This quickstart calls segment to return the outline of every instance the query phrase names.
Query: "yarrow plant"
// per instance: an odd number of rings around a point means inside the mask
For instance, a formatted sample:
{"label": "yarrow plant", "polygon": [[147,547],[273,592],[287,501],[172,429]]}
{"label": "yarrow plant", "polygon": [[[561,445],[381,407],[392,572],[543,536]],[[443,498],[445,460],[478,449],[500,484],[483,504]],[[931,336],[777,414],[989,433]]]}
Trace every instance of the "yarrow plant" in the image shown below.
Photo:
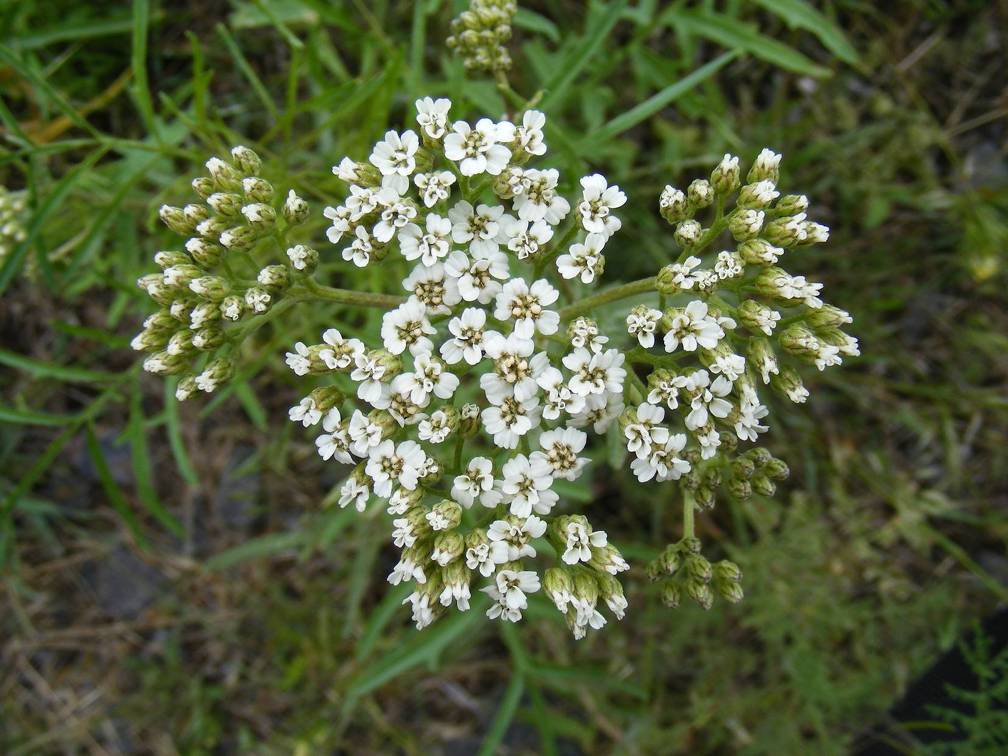
{"label": "yarrow plant", "polygon": [[0,266],[18,244],[25,240],[27,233],[24,223],[24,217],[27,206],[25,191],[11,191],[0,185]]}
{"label": "yarrow plant", "polygon": [[[202,201],[159,211],[164,223],[188,238],[182,250],[157,252],[161,273],[143,277],[139,284],[161,306],[134,341],[152,372],[180,375],[177,397],[211,391],[230,378],[241,343],[260,323],[301,302],[320,301],[383,309],[378,332],[323,329],[318,343],[295,342],[285,356],[288,367],[314,386],[289,411],[290,420],[312,431],[319,457],[353,468],[338,488],[338,504],[362,512],[384,509],[399,557],[387,581],[413,586],[405,602],[421,630],[451,610],[468,611],[479,599],[490,619],[517,623],[536,592],[546,594],[578,639],[626,613],[628,603],[618,576],[630,567],[607,533],[560,499],[564,484],[590,474],[589,448],[594,437],[612,433],[626,449],[630,470],[642,484],[671,481],[681,492],[684,534],[646,568],[671,607],[685,594],[707,609],[718,595],[732,602],[742,599],[741,569],[727,559],[711,564],[695,534],[694,513],[726,497],[770,496],[788,467],[761,447],[742,448],[767,431],[766,387],[799,404],[809,396],[797,371],[805,364],[823,370],[858,352],[857,340],[840,330],[852,318],[821,300],[821,285],[784,271],[780,258],[828,239],[828,228],[806,218],[807,198],[777,191],[780,156],[767,148],[756,157],[742,186],[739,158],[726,155],[709,177],[680,190],[668,185],[658,204],[680,254],[655,276],[585,295],[599,285],[627,195],[597,172],[573,181],[544,164],[546,114],[526,107],[512,119],[456,119],[449,99],[425,97],[415,101],[415,128],[387,131],[367,155],[343,158],[332,170],[346,188],[341,202],[323,209],[329,246],[321,256],[355,268],[382,268],[372,280],[399,281],[391,292],[337,290],[314,280],[320,253],[294,238],[310,210],[294,192],[275,194],[254,151],[236,146],[228,160],[213,157],[193,186]],[[604,308],[636,297],[625,313],[626,333],[606,334],[597,325]],[[494,10],[462,22],[469,25],[505,14],[512,3],[484,3]]]}

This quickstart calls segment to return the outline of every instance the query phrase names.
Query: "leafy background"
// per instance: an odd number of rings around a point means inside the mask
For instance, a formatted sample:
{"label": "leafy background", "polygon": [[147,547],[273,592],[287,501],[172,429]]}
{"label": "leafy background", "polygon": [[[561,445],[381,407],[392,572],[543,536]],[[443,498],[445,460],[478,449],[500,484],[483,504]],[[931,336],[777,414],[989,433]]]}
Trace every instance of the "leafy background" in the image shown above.
{"label": "leafy background", "polygon": [[[6,752],[698,753],[836,753],[884,745],[904,754],[937,737],[937,752],[990,753],[955,716],[901,724],[885,713],[931,662],[1008,596],[1006,440],[1008,341],[1005,288],[1006,189],[1006,12],[1000,4],[967,0],[687,2],[525,2],[516,18],[513,87],[528,96],[542,89],[553,163],[569,178],[597,169],[633,193],[606,274],[610,281],[647,275],[666,259],[669,240],[652,201],[664,184],[704,175],[726,150],[751,158],[765,144],[784,153],[782,186],[811,196],[814,218],[832,226],[831,243],[788,264],[824,284],[829,300],[852,311],[864,356],[828,374],[810,376],[812,402],[796,410],[775,406],[769,447],[793,469],[775,498],[699,517],[699,537],[743,566],[747,598],[740,606],[663,608],[639,568],[628,574],[628,618],[579,643],[538,603],[518,629],[496,627],[477,614],[453,615],[417,634],[384,576],[394,561],[381,521],[325,506],[344,470],[323,463],[285,417],[299,390],[280,359],[284,346],[327,325],[372,329],[375,315],[339,309],[298,313],[255,334],[237,382],[208,401],[176,405],[171,386],[140,371],[128,343],[148,307],[132,280],[150,269],[152,253],[179,243],[155,221],[158,205],[188,201],[188,182],[208,156],[241,142],[259,151],[276,186],[293,186],[312,203],[327,282],[350,289],[393,286],[335,261],[321,234],[320,209],[339,195],[329,167],[345,154],[360,156],[387,126],[403,125],[418,94],[448,95],[462,113],[500,113],[504,104],[491,81],[470,80],[442,44],[460,2],[284,0],[82,3],[65,0],[0,0],[0,180],[30,193],[29,238],[0,263],[0,570],[0,743]],[[624,471],[565,491],[639,563],[679,532],[670,491],[637,486]]]}

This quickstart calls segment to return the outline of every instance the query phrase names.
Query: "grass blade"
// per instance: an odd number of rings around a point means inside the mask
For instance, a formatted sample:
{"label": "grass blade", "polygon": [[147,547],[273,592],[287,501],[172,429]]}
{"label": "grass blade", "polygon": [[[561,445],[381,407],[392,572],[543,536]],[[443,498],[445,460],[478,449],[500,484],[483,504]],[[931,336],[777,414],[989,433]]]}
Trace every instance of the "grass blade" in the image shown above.
{"label": "grass blade", "polygon": [[79,367],[61,365],[31,358],[0,348],[0,364],[23,372],[38,378],[50,378],[69,383],[92,383],[113,380],[121,377],[117,374],[108,372],[91,370]]}
{"label": "grass blade", "polygon": [[523,670],[517,669],[513,674],[495,716],[481,745],[478,756],[491,756],[495,754],[517,711],[525,685],[525,676]]}
{"label": "grass blade", "polygon": [[803,0],[755,0],[760,6],[783,19],[792,28],[805,29],[815,35],[828,50],[843,61],[853,65],[859,62],[858,52],[849,42],[841,29],[815,8]]}

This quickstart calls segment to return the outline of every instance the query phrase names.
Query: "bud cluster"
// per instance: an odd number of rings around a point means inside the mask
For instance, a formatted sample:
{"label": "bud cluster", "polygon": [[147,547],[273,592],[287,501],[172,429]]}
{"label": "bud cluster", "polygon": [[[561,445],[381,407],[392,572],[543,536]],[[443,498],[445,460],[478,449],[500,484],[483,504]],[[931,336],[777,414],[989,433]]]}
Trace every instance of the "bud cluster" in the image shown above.
{"label": "bud cluster", "polygon": [[268,310],[285,295],[292,283],[313,273],[319,256],[313,249],[299,244],[290,247],[278,263],[277,242],[308,218],[308,205],[292,190],[285,196],[276,194],[270,182],[260,177],[261,160],[250,148],[239,146],[231,149],[230,161],[213,156],[206,164],[208,175],[195,178],[191,185],[201,200],[179,207],[164,205],[159,210],[160,218],[172,231],[187,238],[182,250],[157,251],[153,260],[163,271],[142,276],[137,283],[162,309],[146,319],[142,331],[131,341],[134,349],[151,353],[143,367],[153,373],[182,376],[176,392],[179,399],[186,399],[198,390],[209,392],[230,378],[233,368],[227,354],[244,332],[234,323]]}
{"label": "bud cluster", "polygon": [[[769,428],[762,420],[769,414],[757,391],[765,385],[793,402],[804,402],[809,396],[797,371],[806,363],[822,370],[859,353],[857,340],[840,329],[853,321],[848,313],[821,300],[822,285],[785,271],[778,263],[787,250],[802,249],[828,240],[828,228],[807,218],[808,199],[800,195],[781,195],[777,188],[780,156],[766,148],[757,157],[743,180],[738,157],[726,155],[707,178],[694,179],[685,191],[667,185],[659,200],[659,212],[674,229],[673,238],[681,250],[677,260],[661,269],[656,278],[660,307],[636,304],[626,316],[628,334],[636,338],[639,348],[628,352],[628,361],[646,370],[646,381],[630,388],[631,402],[619,420],[627,446],[634,457],[630,465],[639,480],[677,480],[685,493],[685,506],[713,507],[719,490],[741,502],[753,495],[773,496],[776,481],[787,477],[787,466],[760,447],[737,453],[738,444],[754,441]],[[712,595],[695,578],[668,588],[669,604],[682,588],[704,606]],[[735,243],[726,247],[720,240],[727,235]]]}
{"label": "bud cluster", "polygon": [[517,3],[512,0],[471,0],[469,8],[451,22],[451,35],[446,39],[447,46],[461,56],[466,69],[487,71],[495,74],[507,72],[511,67],[512,61],[506,46],[511,37],[511,22],[517,10]]}
{"label": "bud cluster", "polygon": [[741,583],[742,573],[738,565],[726,559],[712,563],[701,554],[701,542],[696,537],[686,537],[675,543],[667,545],[660,555],[647,565],[647,573],[652,582],[661,581],[661,599],[668,608],[677,608],[684,594],[706,610],[712,608],[716,595],[732,603],[740,602],[744,595]]}

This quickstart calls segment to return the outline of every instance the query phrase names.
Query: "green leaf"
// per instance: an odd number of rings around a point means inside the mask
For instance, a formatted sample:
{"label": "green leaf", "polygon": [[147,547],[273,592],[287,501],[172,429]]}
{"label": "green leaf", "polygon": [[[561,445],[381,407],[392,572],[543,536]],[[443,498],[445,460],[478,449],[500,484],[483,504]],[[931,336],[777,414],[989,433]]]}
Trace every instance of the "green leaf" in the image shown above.
{"label": "green leaf", "polygon": [[179,473],[188,484],[193,487],[198,487],[200,483],[197,473],[193,467],[182,439],[178,414],[178,407],[179,403],[175,395],[175,388],[177,384],[177,379],[165,381],[165,416],[169,442]]}
{"label": "green leaf", "polygon": [[234,39],[223,24],[216,24],[216,30],[238,69],[248,81],[254,92],[274,120],[280,119],[280,115],[277,107],[264,84],[252,67]]}
{"label": "green leaf", "polygon": [[147,548],[149,543],[139,525],[132,507],[111,473],[103,451],[95,433],[93,424],[89,423],[86,427],[86,444],[88,452],[98,474],[99,480],[112,506],[122,519],[136,540],[143,548]]}
{"label": "green leaf", "polygon": [[223,570],[249,560],[271,557],[282,552],[289,552],[303,545],[306,538],[306,532],[302,530],[290,532],[272,533],[258,537],[215,555],[207,560],[205,565],[208,570],[216,571]]}
{"label": "green leaf", "polygon": [[57,426],[66,425],[76,421],[78,417],[71,415],[59,415],[32,410],[9,407],[0,405],[0,423],[7,423],[17,425],[48,426]]}
{"label": "green leaf", "polygon": [[253,391],[252,391],[247,382],[243,381],[234,384],[234,392],[248,417],[259,430],[266,432],[269,426],[267,413]]}
{"label": "green leaf", "polygon": [[148,80],[147,69],[147,42],[150,17],[149,0],[133,0],[133,16],[131,62],[131,67],[133,78],[131,89],[137,102],[137,106],[142,119],[148,131],[157,137],[158,132]]}
{"label": "green leaf", "polygon": [[514,671],[496,714],[480,747],[479,756],[494,756],[507,731],[510,724],[516,713],[524,690],[525,676],[520,669]]}
{"label": "green leaf", "polygon": [[543,87],[546,93],[540,104],[541,110],[548,111],[561,103],[567,90],[591,59],[622,16],[627,0],[618,0],[607,6],[607,10],[587,32],[583,39],[579,40],[578,45],[571,58],[558,68],[553,76]]}
{"label": "green leaf", "polygon": [[558,28],[552,21],[536,12],[520,7],[514,17],[513,22],[515,26],[539,33],[556,43],[560,43],[560,34]]}
{"label": "green leaf", "polygon": [[847,39],[841,29],[815,8],[803,0],[755,0],[760,6],[780,17],[792,28],[804,29],[813,33],[829,51],[845,62],[853,65],[859,63],[859,57],[857,52]]}
{"label": "green leaf", "polygon": [[150,514],[174,535],[182,537],[184,531],[178,520],[166,509],[157,496],[152,477],[152,466],[147,443],[140,384],[138,379],[131,394],[129,419],[124,434],[130,443],[132,464],[138,496]]}
{"label": "green leaf", "polygon": [[60,381],[72,383],[91,383],[111,380],[121,377],[117,374],[101,371],[96,371],[78,367],[61,365],[34,359],[0,348],[0,363],[38,378],[52,378]]}
{"label": "green leaf", "polygon": [[585,153],[590,152],[593,146],[603,143],[622,133],[655,114],[703,81],[709,78],[728,63],[738,57],[738,51],[732,51],[724,54],[697,69],[682,79],[668,86],[624,113],[611,120],[584,140],[580,146],[581,151]]}
{"label": "green leaf", "polygon": [[780,42],[762,34],[753,26],[716,12],[682,10],[672,7],[661,16],[662,23],[669,24],[684,32],[709,39],[734,50],[747,52],[779,67],[799,73],[820,78],[831,75],[830,70],[816,64],[803,54]]}

